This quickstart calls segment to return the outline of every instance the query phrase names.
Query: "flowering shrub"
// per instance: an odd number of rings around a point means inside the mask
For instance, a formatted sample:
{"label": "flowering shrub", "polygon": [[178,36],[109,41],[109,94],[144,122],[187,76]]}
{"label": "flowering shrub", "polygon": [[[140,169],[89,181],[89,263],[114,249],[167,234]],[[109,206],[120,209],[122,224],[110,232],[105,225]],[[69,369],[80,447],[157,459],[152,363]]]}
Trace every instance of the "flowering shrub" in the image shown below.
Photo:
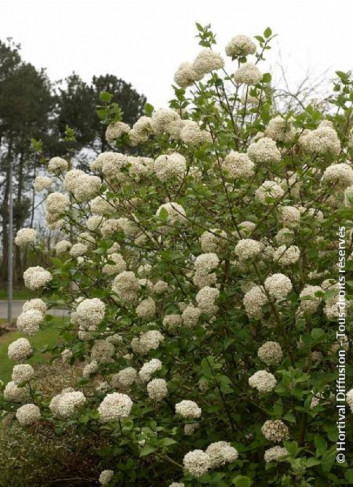
{"label": "flowering shrub", "polygon": [[[175,74],[175,98],[168,109],[153,110],[150,106],[132,128],[118,120],[110,120],[109,95],[103,93],[100,113],[106,124],[111,150],[101,154],[91,163],[91,174],[73,168],[62,158],[51,159],[48,168],[56,184],[41,176],[35,183],[37,191],[47,191],[47,226],[60,232],[50,270],[32,266],[24,275],[26,286],[48,300],[47,305],[64,304],[70,309],[70,326],[63,329],[64,344],[57,348],[64,361],[82,366],[82,377],[49,400],[36,390],[29,365],[32,349],[26,337],[10,345],[9,354],[19,364],[4,392],[8,410],[13,407],[22,426],[45,420],[62,429],[75,426],[80,437],[92,432],[115,439],[109,450],[96,451],[103,469],[99,479],[103,485],[222,486],[348,485],[353,479],[352,462],[336,463],[337,411],[335,399],[338,355],[350,349],[350,301],[346,303],[347,331],[336,337],[339,316],[338,239],[346,244],[346,271],[352,270],[353,189],[352,82],[348,75],[339,72],[330,104],[319,110],[315,105],[275,113],[270,74],[260,70],[272,37],[270,28],[253,40],[243,35],[234,37],[226,47],[227,62],[215,47],[215,35],[198,24],[201,51],[193,63],[182,63]],[[46,305],[38,299],[26,304],[17,326],[25,335],[32,335],[45,323]],[[34,230],[20,230],[15,244],[24,246],[35,242]],[[353,432],[347,407],[347,455],[351,449]],[[346,370],[347,391],[353,384],[352,366],[347,359]],[[353,409],[352,390],[346,399]]]}

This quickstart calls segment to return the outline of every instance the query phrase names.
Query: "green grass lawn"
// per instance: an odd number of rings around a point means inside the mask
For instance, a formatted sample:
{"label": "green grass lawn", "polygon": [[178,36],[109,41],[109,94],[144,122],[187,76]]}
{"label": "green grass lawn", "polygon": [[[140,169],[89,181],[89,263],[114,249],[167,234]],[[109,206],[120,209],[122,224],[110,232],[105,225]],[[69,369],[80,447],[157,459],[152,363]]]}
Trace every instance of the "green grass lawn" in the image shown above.
{"label": "green grass lawn", "polygon": [[[60,343],[60,332],[57,328],[58,325],[62,325],[64,319],[60,318],[55,318],[51,325],[43,328],[35,336],[28,338],[34,350],[34,355],[27,361],[33,366],[44,362],[46,357],[45,353],[40,352],[47,347],[52,347]],[[21,332],[13,331],[0,336],[0,380],[7,383],[11,378],[12,369],[15,364],[15,362],[9,359],[7,351],[9,344],[18,338],[24,336]]]}
{"label": "green grass lawn", "polygon": [[[22,288],[21,289],[17,289],[13,291],[13,299],[16,300],[28,300],[35,297],[34,293],[28,289]],[[0,300],[7,300],[8,296],[7,289],[5,288],[1,288],[0,291]]]}

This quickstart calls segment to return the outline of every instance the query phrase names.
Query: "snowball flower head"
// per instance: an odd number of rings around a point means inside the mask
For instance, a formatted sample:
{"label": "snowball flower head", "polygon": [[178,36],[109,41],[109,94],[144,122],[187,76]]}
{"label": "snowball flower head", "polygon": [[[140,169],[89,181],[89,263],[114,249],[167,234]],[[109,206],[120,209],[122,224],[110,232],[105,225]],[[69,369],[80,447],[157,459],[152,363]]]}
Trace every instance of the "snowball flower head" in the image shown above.
{"label": "snowball flower head", "polygon": [[224,60],[220,54],[213,51],[209,47],[201,51],[196,58],[193,64],[193,69],[196,73],[200,77],[215,70],[220,69],[224,67]]}
{"label": "snowball flower head", "polygon": [[282,206],[280,210],[280,217],[281,221],[285,226],[290,227],[295,227],[300,223],[300,219],[301,215],[299,210],[295,207],[291,206]]}
{"label": "snowball flower head", "polygon": [[255,191],[255,195],[257,199],[263,203],[267,203],[268,198],[275,199],[279,199],[284,196],[284,191],[281,187],[280,185],[273,181],[267,180]]}
{"label": "snowball flower head", "polygon": [[174,76],[174,80],[177,85],[182,88],[185,88],[193,84],[193,82],[198,80],[200,79],[200,75],[198,75],[194,69],[192,64],[188,62],[183,62],[185,63],[180,64]]}
{"label": "snowball flower head", "polygon": [[136,301],[141,287],[139,282],[133,271],[124,271],[119,274],[113,281],[112,286],[112,290],[118,297],[121,301],[130,303]]}
{"label": "snowball flower head", "polygon": [[99,480],[99,481],[102,486],[108,486],[112,479],[114,475],[114,471],[110,470],[104,470],[100,473]]}
{"label": "snowball flower head", "polygon": [[11,402],[15,402],[22,403],[28,399],[29,395],[29,393],[26,387],[20,387],[13,381],[9,382],[8,382],[5,388],[3,393],[4,399]]}
{"label": "snowball flower head", "polygon": [[294,245],[288,247],[285,245],[283,245],[276,249],[276,250],[273,255],[273,259],[281,265],[290,265],[295,263],[299,261],[300,255],[300,251],[298,247]]}
{"label": "snowball flower head", "polygon": [[168,202],[170,203],[163,204],[159,207],[156,213],[157,216],[159,216],[163,209],[167,212],[168,217],[167,220],[170,224],[174,224],[178,222],[182,223],[183,221],[184,223],[186,215],[185,211],[182,206],[174,202]]}
{"label": "snowball flower head", "polygon": [[20,385],[25,383],[29,381],[33,378],[34,374],[34,370],[32,366],[28,364],[19,364],[14,366],[12,373],[12,380],[16,385]]}
{"label": "snowball flower head", "polygon": [[256,53],[256,47],[255,43],[251,39],[251,38],[245,35],[240,34],[232,38],[226,46],[225,49],[226,54],[234,59],[235,57],[240,56],[247,56]]}
{"label": "snowball flower head", "polygon": [[15,244],[20,247],[22,247],[35,242],[37,234],[37,231],[33,229],[29,228],[23,228],[18,231],[15,238]]}
{"label": "snowball flower head", "polygon": [[206,454],[209,456],[211,463],[211,468],[216,468],[226,464],[227,463],[232,463],[238,459],[238,451],[231,446],[229,442],[221,441],[210,444],[206,450]]}
{"label": "snowball flower head", "polygon": [[280,363],[283,357],[283,353],[280,344],[272,341],[268,341],[263,344],[258,350],[257,354],[258,354],[259,359],[267,365],[276,365]]}
{"label": "snowball flower head", "polygon": [[176,413],[183,417],[183,418],[192,419],[200,418],[201,414],[202,411],[194,401],[187,400],[183,400],[175,405],[175,409]]}
{"label": "snowball flower head", "polygon": [[269,420],[264,423],[261,429],[262,433],[267,440],[274,442],[280,442],[289,438],[289,430],[287,426],[280,420]]}
{"label": "snowball flower head", "polygon": [[211,466],[211,462],[209,456],[204,451],[200,450],[194,450],[189,452],[184,456],[183,463],[185,470],[195,477],[199,477],[207,473]]}
{"label": "snowball flower head", "polygon": [[119,138],[124,134],[128,133],[131,127],[127,124],[119,121],[111,123],[110,123],[107,128],[105,134],[106,140],[107,140],[109,144],[114,144],[115,140]]}
{"label": "snowball flower head", "polygon": [[49,189],[51,185],[51,180],[49,177],[43,176],[37,176],[34,182],[34,188],[35,192],[41,192],[42,190]]}
{"label": "snowball flower head", "polygon": [[90,200],[96,196],[99,192],[101,185],[101,181],[100,177],[83,174],[77,178],[77,182],[74,191],[74,196],[78,202],[86,202]]}
{"label": "snowball flower head", "polygon": [[139,376],[141,381],[144,382],[148,382],[151,378],[154,373],[159,370],[162,369],[162,362],[158,359],[153,359],[148,362],[144,363],[139,372]]}
{"label": "snowball flower head", "polygon": [[217,253],[222,251],[226,248],[227,242],[227,232],[217,229],[211,229],[210,231],[206,231],[201,235],[199,239],[202,251],[205,253],[212,252]]}
{"label": "snowball flower head", "polygon": [[75,318],[78,324],[86,327],[99,325],[103,319],[105,314],[105,304],[101,300],[97,298],[91,299],[85,299],[80,302],[76,309]]}
{"label": "snowball flower head", "polygon": [[112,384],[114,388],[125,388],[125,389],[130,387],[133,385],[137,378],[137,372],[134,368],[130,367],[126,367],[128,368],[123,369],[116,374],[112,377]]}
{"label": "snowball flower head", "polygon": [[249,259],[253,259],[260,254],[263,248],[262,243],[252,239],[241,239],[237,244],[235,248],[235,252],[241,261],[245,261]]}
{"label": "snowball flower head", "polygon": [[315,153],[321,155],[330,154],[334,156],[338,155],[341,149],[340,142],[336,132],[332,127],[326,126],[321,126],[321,127],[302,135],[299,140],[300,143],[304,150],[309,153]]}
{"label": "snowball flower head", "polygon": [[146,319],[150,319],[154,317],[156,312],[156,305],[153,299],[149,297],[140,302],[136,309],[136,313],[139,318]]}
{"label": "snowball flower head", "polygon": [[286,276],[280,273],[278,273],[270,276],[266,279],[264,284],[265,288],[268,292],[271,297],[279,300],[285,298],[292,289],[293,287],[291,280]]}
{"label": "snowball flower head", "polygon": [[317,310],[323,298],[319,295],[315,295],[318,293],[324,293],[323,289],[319,286],[306,285],[299,295],[301,301],[300,304],[300,309],[304,312],[310,314],[314,314]]}
{"label": "snowball flower head", "polygon": [[233,179],[242,178],[248,178],[254,175],[254,164],[249,157],[245,153],[241,153],[233,151],[231,151],[226,157],[222,164],[222,168],[225,172],[226,176]]}
{"label": "snowball flower head", "polygon": [[31,267],[26,270],[23,275],[25,286],[31,290],[36,290],[48,284],[52,280],[52,276],[50,272],[39,266]]}
{"label": "snowball flower head", "polygon": [[253,143],[249,146],[247,154],[250,159],[257,164],[261,164],[276,163],[281,160],[281,154],[274,140],[267,137],[263,137],[258,141]]}
{"label": "snowball flower head", "polygon": [[274,375],[264,370],[258,371],[249,378],[249,383],[250,387],[255,388],[261,393],[267,393],[273,391],[277,383],[277,381]]}
{"label": "snowball flower head", "polygon": [[263,76],[261,72],[257,66],[251,63],[244,63],[234,74],[234,79],[237,84],[254,85],[258,84],[262,80],[262,76]]}
{"label": "snowball flower head", "polygon": [[55,157],[51,159],[50,160],[48,164],[48,169],[49,173],[52,173],[57,175],[62,173],[66,171],[68,168],[68,162],[64,159],[60,157]]}
{"label": "snowball flower head", "polygon": [[21,313],[18,317],[16,323],[17,329],[28,335],[33,335],[38,332],[40,323],[43,321],[43,314],[39,310],[35,309],[31,309]]}
{"label": "snowball flower head", "polygon": [[69,204],[69,200],[67,196],[59,192],[53,192],[48,195],[46,201],[46,206],[48,214],[52,215],[54,219],[55,218],[59,218],[65,211],[65,210]]}
{"label": "snowball flower head", "polygon": [[351,167],[346,163],[337,163],[329,166],[325,171],[322,177],[321,181],[323,184],[327,184],[332,185],[339,189],[344,189],[353,185],[353,171]]}
{"label": "snowball flower head", "polygon": [[66,240],[60,240],[55,246],[55,251],[57,255],[59,255],[65,253],[70,250],[71,246],[72,248],[72,243]]}
{"label": "snowball flower head", "polygon": [[132,400],[128,395],[120,393],[115,393],[111,394],[107,394],[103,401],[101,403],[98,409],[99,415],[102,422],[107,422],[119,420],[119,419],[128,417],[131,411],[133,404]]}
{"label": "snowball flower head", "polygon": [[147,391],[149,398],[156,401],[160,401],[165,398],[168,394],[167,382],[163,379],[158,378],[151,380],[147,385]]}
{"label": "snowball flower head", "polygon": [[287,448],[279,446],[276,446],[266,450],[264,454],[264,459],[266,463],[267,463],[275,461],[283,461],[279,459],[281,459],[289,455]]}
{"label": "snowball flower head", "polygon": [[244,297],[243,302],[246,312],[249,317],[253,317],[257,318],[261,317],[262,313],[262,306],[268,303],[268,299],[262,287],[258,286],[254,286],[246,293]]}
{"label": "snowball flower head", "polygon": [[268,137],[276,141],[283,142],[291,142],[295,138],[296,132],[291,120],[286,119],[279,115],[270,120],[264,134]]}
{"label": "snowball flower head", "polygon": [[21,362],[25,360],[31,356],[33,352],[33,350],[29,342],[26,338],[20,338],[10,344],[8,348],[8,355],[9,359],[13,360],[16,362]]}
{"label": "snowball flower head", "polygon": [[19,422],[21,426],[27,426],[32,424],[38,421],[41,417],[41,413],[39,407],[33,404],[26,404],[17,409],[16,413],[16,417]]}
{"label": "snowball flower head", "polygon": [[26,311],[35,309],[39,311],[44,315],[46,314],[47,310],[47,308],[45,303],[42,299],[36,298],[37,299],[32,299],[28,301],[26,301],[22,307],[22,312],[26,312]]}
{"label": "snowball flower head", "polygon": [[158,179],[163,182],[173,179],[181,179],[185,175],[186,169],[186,160],[181,154],[177,153],[173,153],[169,155],[161,155],[155,160],[154,169]]}
{"label": "snowball flower head", "polygon": [[78,410],[83,407],[86,401],[86,398],[82,392],[78,391],[71,391],[69,392],[64,392],[58,396],[55,396],[54,399],[57,398],[57,402],[51,403],[49,407],[55,415],[65,419],[69,418],[75,415]]}
{"label": "snowball flower head", "polygon": [[162,134],[166,132],[175,134],[176,129],[176,134],[180,133],[181,126],[181,122],[179,114],[175,111],[170,109],[159,109],[152,114],[151,123],[153,131],[157,134]]}

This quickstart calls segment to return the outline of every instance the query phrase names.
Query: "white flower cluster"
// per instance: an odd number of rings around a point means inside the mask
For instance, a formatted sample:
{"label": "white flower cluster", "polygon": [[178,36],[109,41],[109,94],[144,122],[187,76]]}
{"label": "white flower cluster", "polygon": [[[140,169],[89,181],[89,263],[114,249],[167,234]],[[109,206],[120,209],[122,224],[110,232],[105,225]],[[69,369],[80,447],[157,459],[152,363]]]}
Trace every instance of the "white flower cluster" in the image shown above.
{"label": "white flower cluster", "polygon": [[48,169],[49,173],[54,173],[52,174],[58,175],[64,173],[68,168],[68,162],[64,159],[60,157],[53,157],[55,158],[51,158],[48,164]]}
{"label": "white flower cluster", "polygon": [[296,131],[292,123],[292,119],[286,119],[279,115],[275,117],[270,120],[266,129],[265,130],[264,134],[275,141],[287,143],[293,141],[296,135]]}
{"label": "white flower cluster", "polygon": [[276,200],[281,198],[284,194],[284,190],[276,182],[268,180],[267,180],[263,182],[263,184],[255,191],[255,195],[257,199],[263,203],[268,203],[268,199],[272,199]]}
{"label": "white flower cluster", "polygon": [[35,242],[37,234],[37,231],[31,228],[23,228],[18,231],[15,238],[15,244],[20,247],[22,247]]}
{"label": "white flower cluster", "polygon": [[202,312],[200,308],[192,306],[193,305],[189,305],[183,310],[182,315],[182,317],[183,325],[189,328],[196,326],[199,320],[200,316]]}
{"label": "white flower cluster", "polygon": [[48,284],[53,278],[50,272],[39,266],[31,267],[26,270],[23,275],[24,282],[25,286],[31,290],[36,290]]}
{"label": "white flower cluster", "polygon": [[39,407],[33,404],[26,404],[17,409],[16,413],[16,417],[21,426],[28,426],[38,421],[41,417],[41,413]]}
{"label": "white flower cluster", "polygon": [[269,420],[264,423],[261,429],[262,433],[267,440],[274,442],[280,442],[289,438],[289,430],[287,426],[280,420]]}
{"label": "white flower cluster", "polygon": [[75,199],[79,202],[86,202],[96,197],[99,192],[101,185],[101,181],[99,177],[85,174],[81,174],[76,180],[75,185],[74,192]]}
{"label": "white flower cluster", "polygon": [[65,253],[70,250],[71,246],[72,248],[72,243],[66,240],[61,240],[56,244],[54,248],[57,255],[60,255]]}
{"label": "white flower cluster", "polygon": [[280,219],[283,224],[288,227],[292,228],[297,226],[300,222],[301,215],[299,210],[295,207],[291,206],[284,206],[280,208]]}
{"label": "white flower cluster", "polygon": [[141,116],[135,123],[129,133],[129,138],[132,144],[132,145],[136,145],[142,142],[146,142],[151,134],[153,133],[151,122],[151,118],[146,116]]}
{"label": "white flower cluster", "polygon": [[139,318],[146,319],[150,319],[154,317],[156,313],[156,306],[155,301],[151,298],[149,296],[149,298],[142,300],[139,304],[136,309],[136,313]]}
{"label": "white flower cluster", "polygon": [[151,122],[152,128],[155,134],[163,134],[167,132],[173,137],[178,138],[182,127],[182,122],[179,115],[176,111],[169,109],[159,109],[152,114]]}
{"label": "white flower cluster", "polygon": [[110,470],[104,470],[100,473],[99,480],[100,484],[104,487],[109,485],[114,475],[114,471]]}
{"label": "white flower cluster", "polygon": [[270,276],[265,280],[264,284],[265,288],[269,294],[272,298],[280,300],[285,298],[292,289],[293,287],[291,280],[286,276],[280,273],[277,273]]}
{"label": "white flower cluster", "polygon": [[8,355],[9,359],[13,360],[18,363],[23,361],[30,357],[32,355],[33,351],[33,350],[29,342],[26,338],[19,338],[10,344],[8,348]]}
{"label": "white flower cluster", "polygon": [[110,394],[108,393],[101,403],[98,409],[99,415],[102,422],[107,422],[116,421],[128,417],[131,411],[133,404],[132,400],[128,395],[121,393],[114,393]]}
{"label": "white flower cluster", "polygon": [[183,400],[175,405],[175,412],[184,418],[189,419],[193,419],[200,418],[201,414],[201,410],[196,403],[196,402],[188,400]]}
{"label": "white flower cluster", "polygon": [[34,182],[34,188],[35,192],[40,192],[46,189],[49,189],[51,185],[51,180],[49,177],[43,176],[37,176]]}
{"label": "white flower cluster", "polygon": [[300,143],[305,152],[311,153],[315,153],[320,155],[330,154],[336,156],[340,153],[341,147],[340,142],[336,132],[332,127],[326,126],[321,126],[314,130],[306,133],[301,136],[299,140]]}
{"label": "white flower cluster", "polygon": [[15,384],[19,386],[28,382],[33,378],[34,374],[34,370],[32,366],[28,364],[19,364],[14,366],[12,373],[12,380]]}
{"label": "white flower cluster", "polygon": [[33,335],[39,331],[40,324],[43,320],[43,314],[39,310],[35,309],[31,309],[21,313],[18,317],[16,323],[17,329],[25,334],[29,335]]}
{"label": "white flower cluster", "polygon": [[284,447],[279,446],[275,446],[271,448],[266,450],[264,454],[264,459],[266,463],[277,461],[280,461],[289,454],[287,449]]}
{"label": "white flower cluster", "polygon": [[261,82],[263,76],[260,70],[255,64],[251,63],[246,63],[242,65],[238,69],[234,74],[234,79],[237,84],[255,85]]}
{"label": "white flower cluster", "polygon": [[192,63],[184,62],[178,68],[174,76],[174,80],[177,85],[182,88],[185,88],[192,85],[195,81],[199,80],[202,76],[197,74],[193,67]]}
{"label": "white flower cluster", "polygon": [[247,314],[250,317],[259,318],[262,314],[262,307],[269,302],[265,292],[261,286],[254,286],[246,293],[243,299],[243,303]]}
{"label": "white flower cluster", "polygon": [[64,389],[61,393],[53,397],[49,405],[49,407],[54,416],[65,419],[72,417],[83,407],[86,402],[86,397],[82,392],[78,391],[68,388],[69,389]]}
{"label": "white flower cluster", "polygon": [[283,357],[283,353],[280,344],[276,342],[271,341],[267,341],[259,348],[257,353],[260,360],[267,365],[276,365],[280,363]]}
{"label": "white flower cluster", "polygon": [[201,450],[197,449],[189,452],[185,455],[183,459],[183,463],[185,470],[195,477],[199,477],[207,473],[211,466],[211,462],[210,458],[207,453]]}
{"label": "white flower cluster", "polygon": [[300,251],[298,247],[294,245],[288,247],[285,245],[281,245],[280,247],[276,249],[273,255],[273,259],[281,265],[289,265],[294,264],[299,261],[300,255]]}
{"label": "white flower cluster", "polygon": [[29,393],[26,387],[20,387],[13,381],[9,381],[11,382],[8,382],[4,390],[3,395],[5,400],[12,402],[22,403],[26,401],[29,397]]}
{"label": "white flower cluster", "polygon": [[117,275],[113,281],[112,286],[112,290],[117,297],[123,302],[131,303],[136,302],[141,287],[139,281],[135,275],[133,271],[125,271]]}
{"label": "white flower cluster", "polygon": [[103,339],[99,339],[94,341],[91,351],[91,359],[96,361],[99,363],[109,363],[113,362],[113,357],[115,353],[115,349],[114,345],[110,342]]}
{"label": "white flower cluster", "polygon": [[141,381],[145,383],[149,381],[154,373],[157,371],[162,369],[162,362],[158,359],[153,359],[148,362],[144,363],[139,372],[139,377]]}
{"label": "white flower cluster", "polygon": [[207,131],[200,128],[196,121],[188,120],[184,120],[182,128],[180,134],[180,138],[185,144],[196,145],[208,142],[212,142],[212,138],[211,134]]}
{"label": "white flower cluster", "polygon": [[235,448],[231,446],[229,442],[219,441],[220,442],[211,443],[206,450],[206,454],[210,457],[210,468],[217,468],[226,464],[226,463],[230,463],[235,462],[238,458],[238,452]]}
{"label": "white flower cluster", "polygon": [[164,341],[164,336],[157,330],[150,330],[140,334],[140,336],[133,339],[131,343],[131,347],[135,353],[138,353],[143,355],[148,353],[149,351],[158,349],[160,343]]}
{"label": "white flower cluster", "polygon": [[224,60],[220,54],[213,51],[209,48],[205,48],[199,53],[194,61],[193,65],[193,69],[198,76],[202,76],[213,71],[218,70],[224,67]]}
{"label": "white flower cluster", "polygon": [[305,313],[310,314],[314,314],[317,310],[322,300],[322,296],[320,294],[316,295],[318,293],[323,293],[323,289],[319,286],[306,285],[299,295],[300,301],[300,309]]}
{"label": "white flower cluster", "polygon": [[137,370],[132,367],[126,367],[118,372],[118,373],[113,375],[112,380],[111,382],[113,387],[116,389],[127,389],[131,387],[133,385],[137,378]]}
{"label": "white flower cluster", "polygon": [[249,158],[255,163],[259,164],[278,163],[281,159],[281,154],[279,150],[276,145],[276,142],[268,137],[263,137],[258,141],[251,144],[248,149],[247,153]]}
{"label": "white flower cluster", "polygon": [[226,248],[227,242],[227,232],[217,229],[211,229],[210,231],[206,231],[201,235],[199,239],[202,251],[205,253],[217,253],[221,252]]}
{"label": "white flower cluster", "polygon": [[254,175],[254,164],[247,154],[231,151],[226,157],[223,162],[222,166],[227,176],[233,179],[242,178],[249,178]]}
{"label": "white flower cluster", "polygon": [[263,244],[261,242],[251,239],[241,239],[237,244],[235,248],[235,252],[238,257],[241,261],[245,261],[257,257],[261,252],[263,248]]}
{"label": "white flower cluster", "polygon": [[273,391],[277,383],[277,381],[274,375],[264,370],[258,371],[249,378],[249,383],[250,387],[255,388],[261,393],[267,393]]}
{"label": "white flower cluster", "polygon": [[160,401],[165,398],[168,394],[168,390],[167,383],[164,379],[158,378],[151,380],[147,385],[147,391],[149,398],[156,401]]}
{"label": "white flower cluster", "polygon": [[58,220],[64,213],[66,209],[69,204],[69,200],[67,196],[59,192],[53,192],[48,195],[46,200],[47,218],[48,222],[52,223]]}
{"label": "white flower cluster", "polygon": [[350,165],[346,163],[337,163],[329,166],[325,171],[322,177],[321,182],[325,184],[333,185],[339,189],[345,189],[353,185],[353,171]]}
{"label": "white flower cluster", "polygon": [[167,202],[169,203],[163,204],[157,209],[156,215],[159,216],[163,208],[167,213],[168,217],[168,223],[173,224],[178,223],[176,222],[182,223],[185,221],[186,215],[185,211],[181,205],[174,202]]}
{"label": "white flower cluster", "polygon": [[256,51],[256,46],[254,42],[248,36],[240,34],[232,38],[226,46],[225,49],[226,54],[234,59],[235,57],[240,56],[242,57],[254,54]]}
{"label": "white flower cluster", "polygon": [[215,304],[215,302],[218,298],[220,293],[218,289],[206,286],[200,290],[196,296],[196,300],[198,307],[201,311],[203,313],[210,315],[216,314],[218,308]]}
{"label": "white flower cluster", "polygon": [[114,144],[115,140],[119,138],[124,134],[128,133],[130,130],[130,128],[128,124],[118,121],[116,122],[110,123],[107,128],[105,133],[105,137],[109,144]]}
{"label": "white flower cluster", "polygon": [[41,299],[37,298],[36,299],[32,299],[25,302],[22,307],[22,312],[24,312],[35,309],[41,312],[44,317],[45,313],[46,315],[47,309],[45,302]]}
{"label": "white flower cluster", "polygon": [[102,321],[104,317],[105,313],[105,304],[101,300],[97,298],[91,299],[85,299],[80,302],[77,307],[74,316],[75,320],[79,325],[86,329],[92,326],[98,326]]}
{"label": "white flower cluster", "polygon": [[102,273],[109,275],[113,275],[121,273],[125,271],[126,271],[126,263],[122,255],[118,253],[110,253],[112,254],[108,254],[107,259],[109,263],[105,264],[102,269]]}
{"label": "white flower cluster", "polygon": [[183,178],[185,174],[186,170],[186,160],[181,154],[177,153],[173,153],[169,155],[160,155],[155,161],[154,165],[154,169],[158,179],[163,182],[176,179],[179,180]]}
{"label": "white flower cluster", "polygon": [[83,370],[83,378],[84,378],[88,379],[90,376],[98,371],[98,363],[96,360],[92,360],[91,362],[86,365],[85,366]]}

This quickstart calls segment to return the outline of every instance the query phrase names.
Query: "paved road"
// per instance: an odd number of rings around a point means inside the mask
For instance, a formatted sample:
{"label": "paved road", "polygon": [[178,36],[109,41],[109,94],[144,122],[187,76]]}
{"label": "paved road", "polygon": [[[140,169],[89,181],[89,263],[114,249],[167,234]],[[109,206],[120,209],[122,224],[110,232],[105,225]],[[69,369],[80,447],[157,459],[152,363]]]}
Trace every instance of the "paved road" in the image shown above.
{"label": "paved road", "polygon": [[[21,313],[23,304],[27,301],[21,300],[14,300],[13,303],[13,317],[16,317]],[[7,319],[8,307],[7,301],[1,300],[0,301],[0,319]],[[52,309],[48,312],[54,316],[61,317],[65,316],[69,313],[65,310],[61,309]]]}

